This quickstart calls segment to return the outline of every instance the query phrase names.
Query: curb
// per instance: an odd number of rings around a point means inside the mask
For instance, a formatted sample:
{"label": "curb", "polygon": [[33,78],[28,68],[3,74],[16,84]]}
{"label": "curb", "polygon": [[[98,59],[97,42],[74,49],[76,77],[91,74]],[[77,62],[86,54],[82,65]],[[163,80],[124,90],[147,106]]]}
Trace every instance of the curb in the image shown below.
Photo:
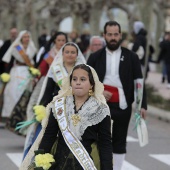
{"label": "curb", "polygon": [[166,111],[155,107],[150,105],[148,105],[147,114],[152,116],[157,117],[162,120],[169,122],[170,122],[170,111]]}

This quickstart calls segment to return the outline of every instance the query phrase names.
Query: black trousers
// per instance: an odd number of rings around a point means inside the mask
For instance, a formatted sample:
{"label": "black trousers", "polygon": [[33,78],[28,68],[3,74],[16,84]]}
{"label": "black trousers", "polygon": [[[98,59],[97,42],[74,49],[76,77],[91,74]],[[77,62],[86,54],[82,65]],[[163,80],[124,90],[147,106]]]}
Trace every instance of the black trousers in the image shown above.
{"label": "black trousers", "polygon": [[166,63],[167,76],[168,83],[170,83],[170,63]]}
{"label": "black trousers", "polygon": [[129,123],[131,116],[132,107],[131,106],[123,110],[119,108],[119,103],[111,103],[109,102],[107,103],[110,109],[111,115],[111,119],[113,120],[112,133],[112,139],[113,153],[122,154],[126,153],[126,141],[128,129]]}

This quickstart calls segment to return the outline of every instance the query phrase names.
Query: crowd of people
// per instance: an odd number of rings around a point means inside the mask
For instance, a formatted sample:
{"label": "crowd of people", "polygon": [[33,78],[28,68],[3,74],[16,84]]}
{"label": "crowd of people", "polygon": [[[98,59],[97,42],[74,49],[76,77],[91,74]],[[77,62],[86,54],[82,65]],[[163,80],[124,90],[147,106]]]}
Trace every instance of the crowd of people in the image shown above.
{"label": "crowd of people", "polygon": [[[141,21],[137,21],[133,24],[132,43],[123,48],[122,41],[122,33],[120,24],[115,21],[109,21],[104,24],[103,37],[97,35],[93,36],[86,34],[79,36],[75,30],[69,35],[63,32],[55,31],[51,34],[50,39],[44,32],[38,40],[39,44],[39,49],[36,48],[29,31],[25,30],[18,33],[16,27],[10,30],[11,39],[4,42],[0,49],[0,74],[8,73],[10,77],[9,82],[4,83],[1,79],[0,104],[1,111],[0,116],[5,118],[6,128],[17,134],[26,137],[23,155],[23,161],[20,168],[22,170],[33,169],[39,167],[43,167],[43,163],[37,163],[36,152],[52,154],[54,160],[48,163],[49,170],[78,170],[83,169],[94,170],[98,169],[105,170],[121,170],[126,153],[126,141],[129,123],[132,113],[132,104],[135,100],[137,104],[139,104],[135,98],[134,93],[141,99],[141,104],[139,111],[141,117],[146,119],[147,105],[144,80],[145,74],[149,68],[144,68],[145,64],[147,40],[146,36],[147,34],[144,25]],[[160,44],[162,51],[167,49],[168,39]],[[169,72],[169,64],[166,64],[167,76]],[[138,88],[142,88],[143,93],[139,95]],[[158,62],[162,59],[161,53]],[[30,70],[33,68],[35,73]],[[170,83],[169,76],[168,83]]]}

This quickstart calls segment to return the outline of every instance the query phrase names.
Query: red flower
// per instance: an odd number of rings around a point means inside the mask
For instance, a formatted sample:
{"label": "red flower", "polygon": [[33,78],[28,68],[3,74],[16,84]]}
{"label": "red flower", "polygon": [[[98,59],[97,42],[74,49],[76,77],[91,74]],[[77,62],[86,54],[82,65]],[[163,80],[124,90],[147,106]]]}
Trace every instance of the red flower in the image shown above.
{"label": "red flower", "polygon": [[139,83],[137,83],[136,86],[137,89],[142,88],[142,85]]}

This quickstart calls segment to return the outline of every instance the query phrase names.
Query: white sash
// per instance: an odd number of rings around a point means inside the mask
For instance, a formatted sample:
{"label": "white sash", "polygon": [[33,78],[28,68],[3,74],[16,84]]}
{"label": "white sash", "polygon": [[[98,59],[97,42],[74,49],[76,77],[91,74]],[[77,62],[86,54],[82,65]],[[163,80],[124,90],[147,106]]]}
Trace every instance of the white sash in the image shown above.
{"label": "white sash", "polygon": [[56,83],[59,85],[60,88],[62,85],[62,81],[65,76],[66,78],[66,75],[64,71],[60,65],[59,64],[57,65],[52,66],[52,69]]}
{"label": "white sash", "polygon": [[69,128],[66,115],[65,114],[65,97],[58,99],[57,100],[55,103],[55,112],[59,127],[62,133],[64,139],[67,145],[76,158],[79,162],[83,168],[85,170],[97,170],[94,164],[94,163],[90,157],[88,153],[85,149],[81,143],[77,138],[71,131]]}

